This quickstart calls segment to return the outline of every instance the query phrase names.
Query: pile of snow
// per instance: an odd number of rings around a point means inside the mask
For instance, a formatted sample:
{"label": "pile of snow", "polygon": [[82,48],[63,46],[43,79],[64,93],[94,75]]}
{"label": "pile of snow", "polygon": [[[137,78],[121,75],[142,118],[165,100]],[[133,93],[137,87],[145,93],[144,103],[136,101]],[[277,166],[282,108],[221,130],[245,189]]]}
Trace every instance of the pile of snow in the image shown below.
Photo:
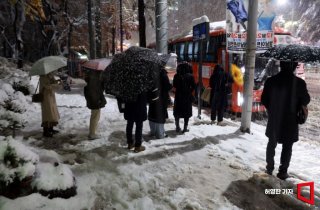
{"label": "pile of snow", "polygon": [[17,180],[21,181],[26,178],[34,175],[35,171],[35,166],[39,160],[39,156],[33,152],[27,147],[21,143],[17,141],[11,137],[6,137],[5,139],[0,141],[0,183],[7,185],[12,183]]}
{"label": "pile of snow", "polygon": [[21,70],[14,68],[12,64],[5,59],[0,57],[0,131],[1,131],[7,128],[18,127],[23,127],[25,124],[25,120],[23,114],[25,112],[29,102],[28,101],[26,95],[28,95],[32,89],[30,85],[27,73]]}
{"label": "pile of snow", "polygon": [[35,189],[42,190],[50,191],[53,190],[65,190],[74,186],[76,184],[75,183],[72,171],[64,164],[55,163],[54,165],[51,163],[38,163],[37,168],[36,177],[32,184]]}
{"label": "pile of snow", "polygon": [[[39,192],[45,196],[49,195],[49,198],[60,197],[68,198],[76,194],[76,190],[75,179],[71,170],[64,164],[59,163],[56,152],[45,151],[47,154],[43,151],[39,151],[40,155],[27,146],[9,136],[10,137],[1,137],[0,142],[0,184],[2,189],[0,194],[11,197],[17,197],[23,195],[23,189],[13,189],[16,188],[26,188],[28,192]],[[23,182],[28,182],[27,187]],[[46,162],[39,162],[44,161]]]}

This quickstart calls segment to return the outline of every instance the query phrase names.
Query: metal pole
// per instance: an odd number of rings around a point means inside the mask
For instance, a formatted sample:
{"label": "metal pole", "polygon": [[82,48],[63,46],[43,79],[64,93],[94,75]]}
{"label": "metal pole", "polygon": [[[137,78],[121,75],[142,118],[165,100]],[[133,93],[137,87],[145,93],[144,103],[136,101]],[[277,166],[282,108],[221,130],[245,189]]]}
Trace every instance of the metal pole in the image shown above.
{"label": "metal pole", "polygon": [[198,76],[198,90],[197,94],[198,98],[198,118],[201,119],[201,110],[202,102],[201,97],[202,81],[202,69],[203,53],[203,42],[205,41],[201,40],[199,41],[200,47],[199,45],[200,55],[199,59]]}
{"label": "metal pole", "polygon": [[255,64],[256,42],[257,23],[258,9],[258,0],[249,0],[248,19],[247,43],[246,50],[246,61],[245,65],[244,84],[244,92],[243,96],[244,102],[242,106],[241,125],[240,129],[242,132],[246,132],[250,133],[250,128],[252,112],[252,102],[253,96],[254,76]]}
{"label": "metal pole", "polygon": [[168,28],[167,23],[167,0],[156,0],[156,25],[156,49],[158,53],[168,54],[168,49],[167,45],[168,41],[167,32]]}
{"label": "metal pole", "polygon": [[122,10],[122,0],[120,0],[120,51],[123,52],[123,25]]}

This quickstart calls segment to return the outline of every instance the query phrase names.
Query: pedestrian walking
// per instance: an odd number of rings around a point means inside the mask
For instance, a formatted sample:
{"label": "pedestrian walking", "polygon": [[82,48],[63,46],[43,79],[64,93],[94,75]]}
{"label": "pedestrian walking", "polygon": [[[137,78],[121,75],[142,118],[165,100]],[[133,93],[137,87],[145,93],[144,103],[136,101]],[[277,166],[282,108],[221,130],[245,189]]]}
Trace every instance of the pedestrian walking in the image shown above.
{"label": "pedestrian walking", "polygon": [[159,79],[157,83],[156,81],[156,86],[153,90],[149,92],[149,96],[148,98],[149,104],[148,117],[150,128],[150,135],[155,137],[159,139],[166,137],[167,137],[167,134],[165,133],[164,124],[167,118],[168,118],[168,114],[167,109],[169,101],[168,100],[169,96],[169,92],[172,88],[172,86],[169,81],[169,79],[167,75],[167,71],[162,67],[160,70]]}
{"label": "pedestrian walking", "polygon": [[[145,148],[142,144],[142,135],[143,123],[147,118],[147,94],[145,93],[140,93],[137,97],[136,101],[126,102],[125,104],[124,113],[124,117],[126,121],[127,119],[126,133],[128,148],[130,150],[134,149],[134,152],[140,152],[145,150]],[[135,142],[133,139],[132,134],[134,123],[136,127],[135,132]]]}
{"label": "pedestrian walking", "polygon": [[42,123],[41,125],[43,128],[43,136],[48,137],[52,137],[54,133],[58,133],[58,131],[53,129],[53,127],[57,125],[60,118],[60,117],[57,106],[55,95],[55,91],[62,87],[59,83],[59,81],[54,79],[54,75],[52,72],[44,75],[40,75],[39,93],[43,95],[43,99],[41,102],[42,119]]}
{"label": "pedestrian walking", "polygon": [[233,82],[231,76],[226,72],[224,70],[220,65],[216,65],[212,74],[209,81],[209,85],[211,88],[210,100],[211,102],[211,118],[212,124],[215,123],[215,122],[217,118],[217,125],[224,126],[222,125],[226,125],[223,122],[223,117],[226,105],[227,105],[227,97],[229,86],[229,82]]}
{"label": "pedestrian walking", "polygon": [[279,171],[277,177],[284,180],[289,177],[287,171],[291,160],[293,143],[299,141],[299,130],[297,118],[297,113],[300,106],[307,106],[310,101],[310,98],[305,81],[295,76],[294,72],[298,63],[296,62],[291,62],[281,61],[280,64],[281,70],[278,74],[267,79],[265,83],[261,99],[262,104],[266,107],[268,115],[268,121],[266,131],[266,135],[269,139],[266,151],[266,160],[267,164],[266,171],[271,176],[274,169],[274,162],[275,150],[277,143],[282,144],[282,148]]}
{"label": "pedestrian walking", "polygon": [[99,138],[100,137],[96,133],[98,127],[98,123],[100,119],[101,112],[101,108],[105,107],[106,103],[107,103],[103,93],[104,87],[104,85],[102,79],[102,71],[97,71],[91,70],[93,71],[88,71],[85,75],[85,80],[87,84],[84,88],[84,95],[87,103],[87,107],[92,110],[91,111],[89,130],[89,133],[88,138],[91,140]]}
{"label": "pedestrian walking", "polygon": [[194,99],[194,97],[192,93],[195,89],[195,82],[194,78],[192,74],[192,66],[189,64],[185,62],[178,65],[177,70],[177,72],[174,77],[173,82],[173,86],[175,89],[175,94],[174,107],[173,114],[175,118],[176,130],[176,132],[180,132],[181,130],[179,123],[180,118],[184,118],[184,127],[182,132],[188,132],[188,123],[189,119],[192,115],[192,103]]}

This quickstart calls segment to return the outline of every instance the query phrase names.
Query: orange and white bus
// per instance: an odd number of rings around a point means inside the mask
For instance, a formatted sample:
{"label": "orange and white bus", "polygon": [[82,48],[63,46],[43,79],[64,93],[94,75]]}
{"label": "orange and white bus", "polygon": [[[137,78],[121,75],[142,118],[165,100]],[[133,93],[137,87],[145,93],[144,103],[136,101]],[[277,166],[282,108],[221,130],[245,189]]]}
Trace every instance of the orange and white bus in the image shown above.
{"label": "orange and white bus", "polygon": [[[231,68],[231,64],[235,64],[241,68],[244,73],[244,64],[243,62],[245,54],[235,54],[227,53],[226,48],[226,38],[225,21],[210,23],[210,27],[209,38],[204,45],[203,49],[202,80],[203,88],[209,87],[209,81],[210,77],[213,72],[215,65],[219,64],[224,68],[226,72],[229,72]],[[169,44],[168,49],[169,53],[173,53],[177,54],[177,62],[187,61],[192,65],[194,78],[198,84],[198,71],[200,54],[199,49],[199,42],[194,42],[191,33],[183,36],[178,36],[169,40]],[[265,108],[261,103],[261,97],[263,86],[260,75],[265,69],[269,59],[263,58],[256,56],[255,75],[255,83],[253,93],[252,112],[255,113],[265,112]],[[231,84],[231,92],[228,97],[228,110],[236,114],[241,113],[243,100],[243,85],[239,85],[235,82]],[[279,41],[286,36],[292,36],[288,33],[276,32],[274,37]],[[153,43],[148,46],[150,48],[155,48],[155,43]]]}
{"label": "orange and white bus", "polygon": [[[203,51],[202,81],[204,88],[209,86],[209,79],[214,70],[215,65],[219,64],[228,72],[230,71],[230,67],[232,63],[234,63],[241,67],[242,64],[240,63],[243,59],[240,58],[239,54],[233,54],[227,53],[226,48],[226,32],[225,28],[222,23],[226,21],[222,21],[214,24],[212,24],[217,26],[210,29],[209,38],[204,46]],[[177,54],[178,61],[186,61],[191,63],[193,68],[193,74],[195,78],[196,82],[198,82],[198,70],[200,53],[199,50],[199,42],[193,42],[193,38],[191,34],[186,36],[177,38],[169,40],[169,51]],[[241,113],[243,100],[243,85],[239,85],[235,83],[231,83],[231,92],[228,98],[228,108],[230,112],[237,113]],[[264,112],[265,109],[260,100],[261,99],[262,89],[261,88],[253,90],[253,101],[252,112]],[[267,61],[268,60],[264,59],[259,61],[259,65],[264,67]]]}

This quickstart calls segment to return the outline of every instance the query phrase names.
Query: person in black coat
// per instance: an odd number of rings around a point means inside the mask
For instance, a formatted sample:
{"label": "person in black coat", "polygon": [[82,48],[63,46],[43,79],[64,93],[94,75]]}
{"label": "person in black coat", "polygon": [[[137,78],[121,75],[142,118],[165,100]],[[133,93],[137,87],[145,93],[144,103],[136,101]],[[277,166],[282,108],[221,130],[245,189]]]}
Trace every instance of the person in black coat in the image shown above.
{"label": "person in black coat", "polygon": [[278,143],[283,144],[282,148],[279,172],[277,175],[280,179],[285,179],[289,177],[287,173],[292,153],[292,147],[294,142],[298,141],[299,137],[298,129],[297,114],[298,107],[302,105],[305,106],[310,102],[310,96],[309,96],[305,81],[300,78],[296,77],[293,73],[297,66],[297,62],[289,62],[281,61],[280,64],[281,70],[278,74],[267,79],[265,83],[261,98],[262,104],[266,107],[268,115],[268,121],[266,131],[266,135],[269,139],[266,154],[266,160],[267,164],[266,168],[266,172],[271,175],[274,168],[274,163],[275,149]]}
{"label": "person in black coat", "polygon": [[218,119],[217,125],[222,125],[224,111],[227,104],[228,85],[232,82],[232,80],[231,76],[226,72],[224,70],[221,66],[217,64],[214,69],[213,73],[210,78],[209,83],[210,88],[211,86],[210,102],[211,100],[211,117],[212,123],[214,123],[216,119],[217,117]]}
{"label": "person in black coat", "polygon": [[88,71],[85,75],[85,80],[87,84],[84,88],[84,95],[87,103],[87,107],[92,110],[91,111],[90,123],[89,130],[89,134],[88,138],[92,140],[97,138],[99,137],[96,133],[97,128],[100,117],[101,112],[101,108],[105,107],[106,103],[106,100],[103,93],[104,87],[103,82],[101,76],[101,71]]}
{"label": "person in black coat", "polygon": [[159,78],[157,81],[156,87],[149,93],[149,104],[148,117],[150,128],[150,135],[153,136],[157,136],[155,137],[159,139],[168,136],[165,134],[164,125],[165,122],[168,117],[168,113],[167,110],[168,104],[169,92],[172,88],[172,86],[169,81],[166,70],[162,67],[160,70]]}
{"label": "person in black coat", "polygon": [[[145,93],[140,93],[137,98],[136,101],[130,102],[125,102],[124,115],[125,120],[127,120],[126,133],[127,141],[129,150],[134,149],[134,152],[140,152],[145,150],[145,148],[142,144],[142,135],[143,123],[147,118],[147,94]],[[132,135],[133,127],[134,123],[136,125],[135,136],[135,141],[133,141]]]}
{"label": "person in black coat", "polygon": [[173,86],[176,90],[175,89],[175,94],[174,107],[173,114],[175,118],[176,130],[176,132],[180,132],[181,130],[179,123],[179,118],[184,118],[184,127],[183,132],[187,132],[188,123],[189,119],[192,115],[192,107],[193,97],[192,93],[195,89],[195,82],[194,78],[192,74],[192,67],[190,64],[186,63],[180,63],[177,68],[177,72],[174,77],[173,82]]}

